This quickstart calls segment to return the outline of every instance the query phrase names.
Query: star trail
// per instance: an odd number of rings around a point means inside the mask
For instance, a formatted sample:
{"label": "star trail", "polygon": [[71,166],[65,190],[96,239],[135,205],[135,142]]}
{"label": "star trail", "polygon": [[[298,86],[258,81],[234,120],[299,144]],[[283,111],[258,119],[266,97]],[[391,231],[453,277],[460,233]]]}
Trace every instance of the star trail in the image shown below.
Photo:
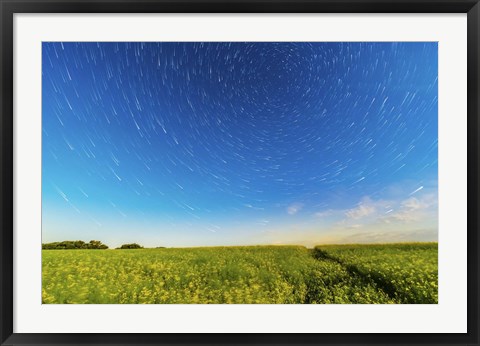
{"label": "star trail", "polygon": [[437,104],[437,43],[411,42],[400,43],[223,42],[165,42],[161,43],[91,42],[43,42],[42,52],[42,241],[99,239],[112,246],[131,241],[140,242],[146,246],[178,246],[293,243],[309,245],[321,242],[363,242],[413,240],[435,240],[437,236],[438,115]]}

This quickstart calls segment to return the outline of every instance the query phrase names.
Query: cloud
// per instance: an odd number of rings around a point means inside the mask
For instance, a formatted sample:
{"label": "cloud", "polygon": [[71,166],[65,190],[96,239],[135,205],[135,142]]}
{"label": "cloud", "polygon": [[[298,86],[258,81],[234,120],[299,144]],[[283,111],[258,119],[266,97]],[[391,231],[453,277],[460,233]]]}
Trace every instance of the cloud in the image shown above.
{"label": "cloud", "polygon": [[404,197],[404,199],[393,199],[385,200],[381,199],[375,200],[367,196],[363,198],[354,208],[343,210],[342,214],[346,216],[344,219],[337,222],[336,225],[344,229],[350,227],[354,224],[361,222],[363,226],[379,224],[390,224],[390,225],[410,223],[411,224],[419,222],[428,222],[437,218],[437,211],[436,207],[438,203],[437,193],[422,193],[421,196]]}
{"label": "cloud", "polygon": [[410,198],[401,202],[402,209],[403,208],[412,211],[424,209],[428,207],[428,205],[425,201],[421,201],[416,198],[412,197],[413,198]]}
{"label": "cloud", "polygon": [[314,216],[317,218],[321,218],[332,215],[334,211],[331,209],[329,209],[327,210],[314,213]]}
{"label": "cloud", "polygon": [[342,243],[376,243],[399,242],[422,241],[438,241],[438,234],[436,229],[419,229],[415,230],[403,231],[385,232],[379,231],[355,233],[338,239],[337,242]]}
{"label": "cloud", "polygon": [[365,217],[371,217],[378,216],[378,214],[383,213],[389,209],[391,209],[391,204],[394,202],[381,199],[373,200],[367,196],[362,198],[355,208],[349,209],[343,212],[347,217],[346,221],[353,219],[361,219]]}
{"label": "cloud", "polygon": [[389,223],[397,222],[408,223],[418,221],[420,221],[422,217],[421,213],[403,210],[400,210],[400,211],[391,214],[387,217],[381,219],[382,222]]}
{"label": "cloud", "polygon": [[299,203],[294,203],[287,207],[287,213],[290,215],[294,215],[296,214],[303,208],[303,204]]}
{"label": "cloud", "polygon": [[397,211],[389,213],[387,217],[382,218],[381,220],[386,223],[399,222],[406,223],[418,221],[422,220],[428,212],[432,212],[431,207],[436,206],[436,198],[431,195],[427,195],[420,199],[413,197],[409,198],[405,200],[401,201],[399,207]]}
{"label": "cloud", "polygon": [[348,210],[345,213],[348,218],[353,219],[359,219],[373,214],[377,211],[376,210],[375,206],[367,204],[360,204],[358,207]]}

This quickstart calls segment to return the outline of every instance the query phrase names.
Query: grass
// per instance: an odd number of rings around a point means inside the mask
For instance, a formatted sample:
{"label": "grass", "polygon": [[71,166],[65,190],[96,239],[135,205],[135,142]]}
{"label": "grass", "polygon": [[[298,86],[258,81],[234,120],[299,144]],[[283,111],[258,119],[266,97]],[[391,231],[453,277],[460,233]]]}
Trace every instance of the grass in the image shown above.
{"label": "grass", "polygon": [[320,246],[312,250],[301,246],[261,246],[147,249],[133,250],[42,250],[42,302],[48,304],[103,304],[188,304],[192,303],[211,304],[305,304],[345,303],[351,304],[394,303],[438,303],[437,243],[410,243],[406,244],[361,245],[342,245]]}

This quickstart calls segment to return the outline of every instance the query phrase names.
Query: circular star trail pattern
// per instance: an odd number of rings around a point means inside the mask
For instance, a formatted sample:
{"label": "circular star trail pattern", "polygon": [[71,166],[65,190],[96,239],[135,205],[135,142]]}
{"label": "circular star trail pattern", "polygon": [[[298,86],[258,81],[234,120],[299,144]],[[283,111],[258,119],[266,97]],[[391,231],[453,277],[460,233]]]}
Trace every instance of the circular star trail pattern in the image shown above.
{"label": "circular star trail pattern", "polygon": [[302,206],[301,213],[330,208],[351,207],[363,196],[378,196],[386,186],[406,180],[420,182],[437,176],[437,43],[344,43],[238,42],[234,43],[170,42],[166,43],[43,43],[43,204],[64,204],[84,215],[93,210],[122,217],[162,216],[170,220],[205,219],[214,220],[218,217],[285,214],[285,209],[294,202]]}

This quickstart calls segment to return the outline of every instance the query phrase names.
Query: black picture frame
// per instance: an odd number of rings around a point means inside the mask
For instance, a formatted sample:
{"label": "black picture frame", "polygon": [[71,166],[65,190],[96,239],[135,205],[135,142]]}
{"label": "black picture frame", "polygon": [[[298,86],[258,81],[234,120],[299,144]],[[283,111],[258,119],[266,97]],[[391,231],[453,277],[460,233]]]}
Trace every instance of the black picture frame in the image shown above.
{"label": "black picture frame", "polygon": [[[301,345],[394,345],[479,345],[479,257],[478,216],[480,212],[478,201],[479,191],[479,147],[480,61],[479,56],[480,42],[479,29],[480,5],[478,0],[263,0],[90,0],[30,0],[26,1],[0,0],[1,24],[1,76],[0,81],[1,99],[1,136],[0,181],[1,199],[0,218],[2,228],[0,234],[0,281],[0,341],[2,345],[188,345],[204,344],[225,345],[269,345],[278,344]],[[221,334],[131,334],[89,333],[85,334],[41,333],[30,334],[13,332],[13,264],[13,202],[15,197],[13,193],[13,161],[14,157],[13,134],[13,18],[15,13],[467,13],[468,75],[467,83],[468,93],[468,139],[468,246],[467,250],[468,262],[468,332],[464,334],[447,333],[443,334],[424,333],[380,334],[333,334]]]}

